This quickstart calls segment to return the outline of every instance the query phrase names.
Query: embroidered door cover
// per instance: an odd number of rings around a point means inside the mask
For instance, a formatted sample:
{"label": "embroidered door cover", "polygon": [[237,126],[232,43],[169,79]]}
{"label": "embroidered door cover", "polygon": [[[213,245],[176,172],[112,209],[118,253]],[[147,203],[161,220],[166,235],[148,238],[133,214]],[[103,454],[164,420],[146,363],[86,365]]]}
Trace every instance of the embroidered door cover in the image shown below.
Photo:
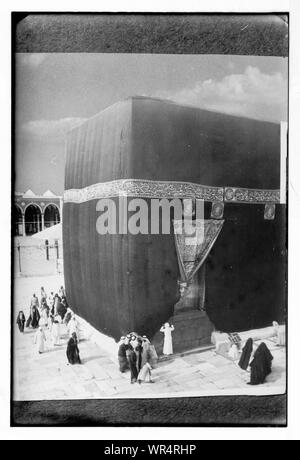
{"label": "embroidered door cover", "polygon": [[221,230],[225,220],[201,219],[197,219],[193,221],[189,221],[187,220],[173,220],[175,242],[179,265],[182,281],[189,283],[204,262],[213,246]]}

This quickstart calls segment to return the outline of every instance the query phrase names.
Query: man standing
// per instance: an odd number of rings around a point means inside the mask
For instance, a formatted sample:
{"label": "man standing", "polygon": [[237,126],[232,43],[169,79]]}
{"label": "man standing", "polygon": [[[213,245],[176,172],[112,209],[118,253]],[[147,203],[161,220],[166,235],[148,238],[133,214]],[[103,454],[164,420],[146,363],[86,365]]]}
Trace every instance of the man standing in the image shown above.
{"label": "man standing", "polygon": [[131,376],[131,384],[135,383],[137,380],[138,373],[137,370],[137,359],[136,354],[131,344],[129,342],[128,347],[126,353],[129,364]]}

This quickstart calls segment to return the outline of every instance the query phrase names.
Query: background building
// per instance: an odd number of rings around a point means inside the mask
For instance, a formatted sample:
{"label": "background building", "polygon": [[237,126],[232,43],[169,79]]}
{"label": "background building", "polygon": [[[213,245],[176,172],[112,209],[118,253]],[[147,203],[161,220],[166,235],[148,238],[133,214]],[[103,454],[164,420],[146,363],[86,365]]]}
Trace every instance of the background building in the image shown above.
{"label": "background building", "polygon": [[54,194],[50,189],[41,195],[36,195],[33,191],[29,189],[25,193],[15,192],[15,199],[13,211],[14,231],[14,236],[30,236],[38,232],[57,224],[61,221],[62,209],[62,197]]}

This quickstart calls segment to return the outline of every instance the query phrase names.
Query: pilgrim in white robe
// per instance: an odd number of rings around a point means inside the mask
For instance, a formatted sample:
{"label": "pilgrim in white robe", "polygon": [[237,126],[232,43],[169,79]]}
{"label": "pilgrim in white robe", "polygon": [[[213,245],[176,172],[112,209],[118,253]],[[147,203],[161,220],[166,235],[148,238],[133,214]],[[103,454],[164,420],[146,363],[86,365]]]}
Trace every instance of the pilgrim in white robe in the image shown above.
{"label": "pilgrim in white robe", "polygon": [[52,325],[52,329],[51,331],[52,335],[53,345],[60,345],[60,323],[57,317],[55,317]]}
{"label": "pilgrim in white robe", "polygon": [[46,337],[43,328],[39,328],[35,336],[34,342],[36,343],[38,353],[43,353],[45,349],[45,345]]}
{"label": "pilgrim in white robe", "polygon": [[152,370],[151,366],[147,361],[141,369],[138,375],[138,383],[144,382],[148,377],[148,381],[152,383],[153,383],[153,380],[151,378],[151,370]]}
{"label": "pilgrim in white robe", "polygon": [[69,335],[70,339],[71,338],[74,332],[76,335],[78,343],[80,339],[79,336],[79,323],[76,318],[74,315],[71,320],[70,320],[68,325]]}
{"label": "pilgrim in white robe", "polygon": [[172,331],[173,333],[174,329],[174,325],[170,326],[169,323],[166,323],[161,327],[160,332],[164,333],[164,339],[163,354],[165,355],[169,355],[173,354]]}

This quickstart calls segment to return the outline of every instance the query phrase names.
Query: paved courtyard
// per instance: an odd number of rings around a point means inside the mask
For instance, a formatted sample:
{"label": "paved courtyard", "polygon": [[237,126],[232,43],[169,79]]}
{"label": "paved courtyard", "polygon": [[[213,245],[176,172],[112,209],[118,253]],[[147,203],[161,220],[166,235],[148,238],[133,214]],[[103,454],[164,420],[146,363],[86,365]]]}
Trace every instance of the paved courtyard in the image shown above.
{"label": "paved courtyard", "polygon": [[[194,396],[226,394],[279,394],[285,392],[285,348],[276,346],[271,340],[265,340],[274,357],[272,374],[267,378],[265,385],[252,386],[246,385],[250,375],[245,373],[233,362],[215,353],[212,349],[204,351],[196,350],[190,353],[175,355],[171,358],[159,360],[158,366],[153,372],[154,384],[145,383],[141,385],[131,384],[129,374],[121,374],[118,369],[116,357],[110,355],[102,348],[91,340],[84,339],[79,343],[82,365],[71,366],[67,364],[66,354],[67,332],[62,325],[62,336],[61,345],[53,347],[49,339],[45,342],[47,347],[44,354],[38,355],[34,343],[34,331],[27,329],[24,335],[20,334],[14,323],[14,385],[13,400],[75,399],[141,397],[178,396]],[[15,305],[14,318],[19,310],[24,309],[26,317],[29,310],[29,302],[33,292],[39,293],[40,287],[44,286],[46,291],[57,290],[63,282],[62,276],[22,278],[15,278]]]}

